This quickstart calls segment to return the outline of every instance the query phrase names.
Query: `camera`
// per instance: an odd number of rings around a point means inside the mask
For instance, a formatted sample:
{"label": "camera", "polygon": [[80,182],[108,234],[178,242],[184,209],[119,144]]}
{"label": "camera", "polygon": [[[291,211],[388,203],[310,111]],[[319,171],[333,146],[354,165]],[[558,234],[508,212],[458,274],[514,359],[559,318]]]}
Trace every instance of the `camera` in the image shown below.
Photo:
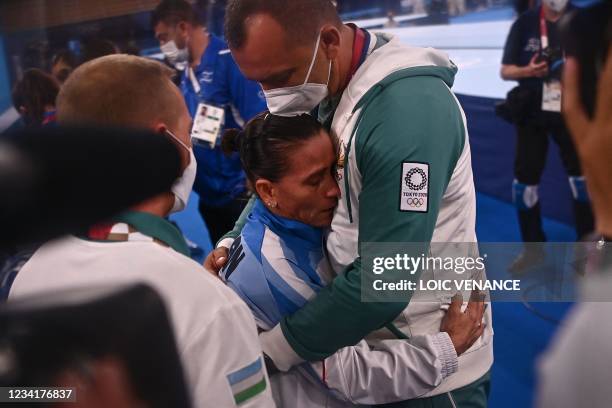
{"label": "camera", "polygon": [[536,59],[536,63],[546,62],[549,67],[552,67],[557,61],[561,61],[563,57],[563,53],[562,52],[561,47],[548,47],[541,51]]}

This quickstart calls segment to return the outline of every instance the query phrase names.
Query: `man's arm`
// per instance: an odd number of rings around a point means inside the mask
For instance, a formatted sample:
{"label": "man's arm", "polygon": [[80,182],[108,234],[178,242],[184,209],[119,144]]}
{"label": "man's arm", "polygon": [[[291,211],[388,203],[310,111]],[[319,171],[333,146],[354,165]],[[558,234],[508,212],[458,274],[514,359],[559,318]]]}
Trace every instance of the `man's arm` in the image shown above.
{"label": "man's arm", "polygon": [[525,66],[520,66],[511,64],[507,65],[502,63],[501,74],[502,79],[507,80],[518,80],[526,78],[544,78],[548,76],[548,65],[546,61],[536,62],[538,56],[534,54],[529,64]]}
{"label": "man's arm", "polygon": [[[262,89],[256,82],[250,81],[243,76],[230,53],[222,55],[225,68],[227,88],[232,109],[237,110],[233,115],[239,114],[239,120],[246,122],[267,109]],[[233,229],[227,233],[216,243],[215,248],[207,257],[204,264],[206,269],[216,274],[224,265],[227,259],[228,251],[234,240],[240,233],[244,225],[254,203],[254,198],[251,198],[235,224]]]}
{"label": "man's arm", "polygon": [[386,340],[378,342],[374,348],[362,340],[357,346],[344,348],[322,362],[312,364],[316,367],[322,366],[326,369],[322,379],[329,388],[340,394],[342,398],[354,403],[368,405],[383,404],[417,398],[437,387],[445,379],[458,371],[458,355],[466,351],[483,333],[484,326],[481,322],[485,308],[483,303],[476,297],[469,302],[465,312],[460,311],[464,300],[458,295],[452,301],[440,327],[440,333],[413,337],[408,340]]}
{"label": "man's arm", "polygon": [[[443,195],[464,145],[465,137],[464,123],[458,106],[450,91],[440,79],[427,77],[413,77],[395,82],[372,102],[363,116],[356,139],[356,157],[363,185],[359,200],[359,242],[408,242],[427,243],[431,241]],[[361,258],[357,258],[351,266],[318,294],[316,298],[295,314],[284,319],[279,327],[260,336],[265,351],[282,370],[304,359],[312,361],[324,359],[340,348],[355,344],[369,333],[393,321],[408,304],[409,299],[403,302],[361,302],[361,286],[362,274],[372,272],[363,268]],[[427,212],[400,211],[403,163],[425,163],[430,168],[427,186],[429,207]],[[388,276],[390,282],[400,277]]]}
{"label": "man's arm", "polygon": [[242,119],[246,122],[267,109],[265,98],[261,86],[256,82],[246,79],[241,72],[230,54],[227,54],[227,67],[228,83],[230,94],[231,102],[233,106],[239,113]]}
{"label": "man's arm", "polygon": [[545,61],[538,63],[537,60],[538,55],[534,54],[529,64],[524,66],[519,65],[521,51],[524,46],[523,36],[524,24],[525,20],[519,17],[513,24],[507,37],[504,49],[500,74],[501,78],[505,80],[518,80],[526,78],[542,78],[548,76],[548,67]]}
{"label": "man's arm", "polygon": [[257,330],[252,316],[248,308],[238,299],[232,299],[218,311],[212,321],[208,324],[186,344],[182,357],[191,385],[195,407],[211,406],[218,407],[229,407],[236,406],[252,408],[270,408],[275,406],[272,398],[269,381],[257,336]]}

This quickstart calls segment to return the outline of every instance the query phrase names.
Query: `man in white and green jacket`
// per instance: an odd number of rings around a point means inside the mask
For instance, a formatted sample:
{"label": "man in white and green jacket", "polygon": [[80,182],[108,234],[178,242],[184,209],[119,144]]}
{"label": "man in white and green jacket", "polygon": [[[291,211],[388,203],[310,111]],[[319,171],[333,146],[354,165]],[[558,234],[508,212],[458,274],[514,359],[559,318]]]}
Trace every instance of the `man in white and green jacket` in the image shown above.
{"label": "man in white and green jacket", "polygon": [[[457,69],[445,54],[434,50],[404,46],[393,36],[372,33],[342,23],[328,0],[233,0],[228,2],[226,17],[226,37],[233,55],[245,76],[262,84],[271,113],[294,116],[318,108],[319,117],[339,142],[338,179],[342,194],[327,241],[327,251],[338,277],[303,308],[260,337],[264,351],[282,371],[301,362],[321,360],[343,347],[355,344],[376,330],[376,337],[412,336],[438,332],[445,307],[439,302],[361,302],[362,279],[367,270],[362,267],[360,243],[433,242],[475,242],[475,194],[465,116],[451,89]],[[458,371],[421,398],[392,406],[421,407],[486,406],[489,384],[489,371],[493,361],[491,308],[485,312],[483,335],[465,354],[442,364],[458,364]],[[207,260],[207,267],[216,270],[228,251],[218,248]],[[228,248],[236,230],[218,244]],[[393,323],[401,332],[378,330]],[[432,367],[419,366],[410,369],[428,370]],[[371,384],[372,393],[376,393],[376,384]],[[398,372],[398,387],[403,376]],[[452,348],[452,343],[440,347]]]}

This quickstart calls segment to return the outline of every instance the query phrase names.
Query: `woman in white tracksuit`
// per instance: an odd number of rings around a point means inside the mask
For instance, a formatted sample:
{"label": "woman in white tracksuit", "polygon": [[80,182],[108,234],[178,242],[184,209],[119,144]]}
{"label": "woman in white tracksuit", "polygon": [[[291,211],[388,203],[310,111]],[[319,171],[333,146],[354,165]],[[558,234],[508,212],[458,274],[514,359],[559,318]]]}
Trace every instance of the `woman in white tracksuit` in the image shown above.
{"label": "woman in white tracksuit", "polygon": [[[251,121],[243,132],[228,132],[224,138],[225,150],[240,152],[242,163],[248,178],[258,196],[240,236],[233,243],[229,259],[219,276],[250,306],[260,328],[266,331],[277,325],[284,316],[294,313],[334,278],[324,252],[324,231],[330,224],[340,193],[333,174],[336,163],[335,151],[330,136],[315,119],[307,115],[290,118],[276,116],[265,113]],[[305,363],[287,372],[273,375],[271,381],[276,402],[281,407],[341,406],[379,404],[417,398],[431,391],[458,369],[457,354],[448,333],[442,331],[436,334],[415,336],[408,340],[384,340],[377,343],[375,348],[362,341],[355,346],[342,349],[327,359],[314,363]]]}

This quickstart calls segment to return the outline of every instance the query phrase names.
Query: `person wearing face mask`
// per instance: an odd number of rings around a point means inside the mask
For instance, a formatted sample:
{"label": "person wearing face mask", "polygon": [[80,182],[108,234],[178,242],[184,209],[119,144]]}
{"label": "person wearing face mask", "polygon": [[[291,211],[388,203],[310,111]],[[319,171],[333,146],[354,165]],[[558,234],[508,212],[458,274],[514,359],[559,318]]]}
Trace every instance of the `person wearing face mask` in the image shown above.
{"label": "person wearing face mask", "polygon": [[[226,11],[226,38],[237,63],[247,78],[261,82],[270,112],[276,115],[293,116],[316,110],[320,121],[338,141],[336,177],[342,193],[326,238],[326,248],[336,277],[301,309],[283,318],[271,330],[260,335],[263,349],[281,372],[305,361],[318,361],[364,338],[368,341],[437,333],[450,299],[437,299],[431,302],[411,301],[411,291],[401,301],[385,302],[383,293],[377,302],[363,302],[361,284],[372,277],[372,265],[362,261],[362,243],[415,242],[419,243],[476,242],[475,224],[476,210],[469,141],[464,112],[451,90],[457,68],[442,51],[405,46],[393,35],[369,32],[353,25],[344,25],[329,0],[229,0]],[[489,371],[493,362],[491,311],[489,307],[484,314],[485,329],[473,346],[458,358],[458,371],[432,390],[402,404],[407,407],[436,406],[486,406],[489,387]],[[206,260],[205,267],[214,271],[227,262],[227,250],[240,224]],[[407,279],[405,274],[387,271],[384,276]],[[416,280],[421,275],[419,271],[408,278]],[[392,321],[399,330],[388,329]],[[453,347],[450,342],[439,347]]]}
{"label": "person wearing face mask", "polygon": [[[57,101],[59,125],[114,126],[149,129],[174,142],[181,156],[183,172],[170,191],[151,198],[115,217],[92,227],[78,236],[69,236],[49,242],[38,249],[17,275],[9,292],[9,302],[30,295],[42,295],[64,289],[144,282],[155,288],[163,297],[168,307],[191,395],[196,407],[229,407],[237,405],[252,407],[274,407],[271,396],[255,323],[248,308],[235,294],[218,280],[206,273],[200,265],[190,259],[186,243],[179,231],[164,218],[171,212],[185,207],[195,176],[196,167],[189,134],[191,119],[179,90],[171,81],[172,70],[157,62],[134,56],[114,55],[97,59],[83,65],[74,71],[62,87]],[[122,152],[109,152],[109,160]]]}
{"label": "person wearing face mask", "polygon": [[259,85],[255,82],[246,80],[237,67],[225,43],[220,39],[206,32],[192,6],[184,0],[164,0],[155,9],[152,16],[152,25],[156,37],[167,60],[182,72],[180,88],[194,123],[191,130],[194,141],[194,153],[199,164],[194,187],[200,198],[199,210],[208,228],[212,242],[217,242],[223,234],[232,228],[248,200],[245,177],[237,154],[226,156],[220,149],[220,136],[223,128],[240,128],[247,121],[265,109],[265,101]]}
{"label": "person wearing face mask", "polygon": [[[564,59],[558,23],[568,8],[568,0],[543,0],[541,6],[523,13],[514,23],[507,38],[502,61],[501,76],[504,80],[518,81],[518,86],[509,93],[506,105],[514,112],[512,120],[516,128],[517,137],[513,189],[513,198],[517,211],[521,235],[525,243],[541,243],[547,240],[542,227],[541,210],[539,196],[539,185],[546,161],[550,135],[559,148],[563,165],[566,169],[573,198],[573,206],[577,240],[581,240],[594,229],[594,220],[585,180],[575,148],[561,115],[562,88],[560,79]],[[545,258],[544,246],[531,244],[527,246],[508,268],[510,272],[520,274]]]}
{"label": "person wearing face mask", "polygon": [[[257,199],[239,238],[233,244],[229,260],[219,276],[248,304],[261,330],[270,330],[283,318],[302,307],[334,278],[323,247],[325,230],[331,223],[340,192],[334,170],[337,160],[332,138],[315,118],[306,114],[294,117],[285,117],[264,113],[249,122],[243,131],[227,130],[223,138],[223,148],[240,153],[241,161]],[[298,366],[286,373],[274,373],[270,378],[276,404],[281,407],[340,407],[389,403],[417,397],[437,387],[444,379],[453,375],[458,368],[457,357],[467,350],[481,335],[485,327],[480,324],[484,311],[483,302],[471,302],[464,314],[460,310],[462,302],[456,299],[441,324],[439,332],[414,337],[409,340],[390,340],[381,342],[372,347],[363,340],[353,347],[346,347],[324,360]],[[440,348],[449,337],[455,348]],[[405,373],[402,377],[394,374],[400,371]]]}

